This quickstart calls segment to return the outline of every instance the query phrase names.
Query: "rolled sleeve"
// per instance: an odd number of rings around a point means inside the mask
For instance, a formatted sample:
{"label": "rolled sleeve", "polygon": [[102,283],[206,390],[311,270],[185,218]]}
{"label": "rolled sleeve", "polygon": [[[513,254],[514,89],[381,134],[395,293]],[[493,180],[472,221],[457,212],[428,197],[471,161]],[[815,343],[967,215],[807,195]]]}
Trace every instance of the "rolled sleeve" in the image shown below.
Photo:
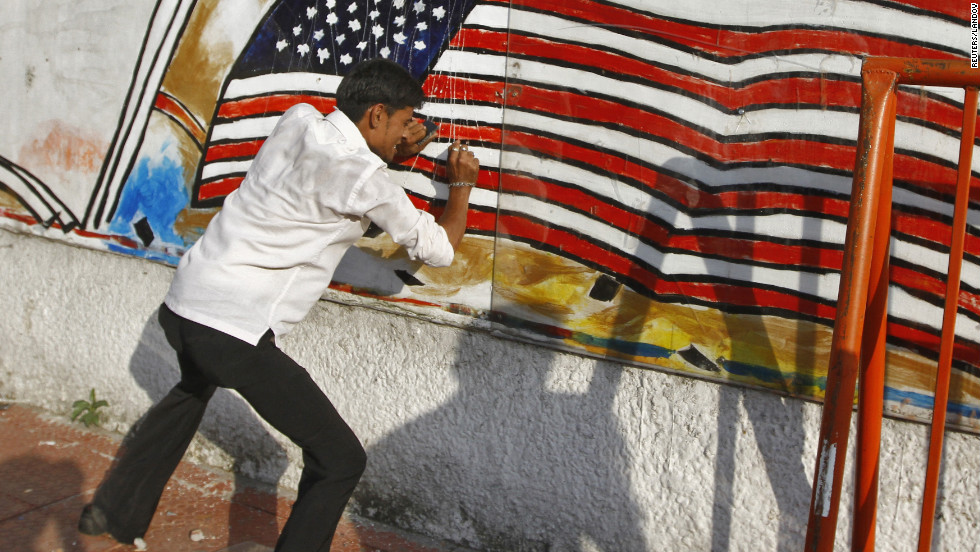
{"label": "rolled sleeve", "polygon": [[403,246],[411,259],[420,260],[426,264],[436,267],[443,267],[448,266],[452,263],[455,253],[448,239],[446,232],[435,220],[431,214],[421,211],[415,211],[418,215],[416,223],[402,236],[392,236],[393,240]]}
{"label": "rolled sleeve", "polygon": [[455,252],[445,231],[430,213],[416,209],[402,188],[392,183],[384,171],[377,171],[364,185],[361,196],[370,206],[364,213],[369,219],[390,235],[394,242],[404,247],[411,259],[421,261],[430,266],[439,267],[449,266],[452,262]]}

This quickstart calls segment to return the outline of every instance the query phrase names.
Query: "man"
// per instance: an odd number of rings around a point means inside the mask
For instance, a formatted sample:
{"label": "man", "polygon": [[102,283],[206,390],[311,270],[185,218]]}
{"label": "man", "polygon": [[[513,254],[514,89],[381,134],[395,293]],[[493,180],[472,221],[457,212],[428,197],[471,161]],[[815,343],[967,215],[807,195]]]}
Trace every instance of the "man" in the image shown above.
{"label": "man", "polygon": [[276,551],[326,551],[345,506],[365,467],[366,457],[360,442],[305,370],[276,347],[277,341],[302,319],[319,299],[344,253],[374,221],[414,258],[434,266],[448,266],[465,231],[469,194],[479,172],[479,161],[457,139],[449,149],[445,171],[450,185],[448,203],[440,220],[415,209],[403,190],[390,180],[385,166],[398,156],[416,155],[426,143],[424,127],[411,117],[425,98],[421,88],[408,72],[393,62],[378,59],[358,64],[342,81],[337,90],[337,110],[324,117],[309,105],[297,105],[286,112],[261,148],[240,188],[228,196],[206,231],[181,260],[158,317],[178,357],[182,380],[135,427],[91,503],[83,511],[78,528],[85,534],[109,534],[122,543],[144,536],[163,490],[196,431],[215,386],[235,389],[264,419],[303,449],[304,466],[295,504],[277,544]]}

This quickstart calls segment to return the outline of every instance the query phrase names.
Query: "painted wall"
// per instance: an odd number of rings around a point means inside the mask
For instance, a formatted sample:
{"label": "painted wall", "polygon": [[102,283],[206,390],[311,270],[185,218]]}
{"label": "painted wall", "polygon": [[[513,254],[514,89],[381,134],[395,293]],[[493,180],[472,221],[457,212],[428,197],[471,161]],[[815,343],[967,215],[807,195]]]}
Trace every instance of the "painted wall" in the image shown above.
{"label": "painted wall", "polygon": [[[0,121],[0,224],[4,237],[6,321],[3,392],[55,409],[98,381],[115,406],[120,431],[167,385],[151,367],[169,358],[151,318],[174,265],[238,183],[277,115],[299,100],[330,110],[337,81],[356,59],[381,55],[396,59],[417,74],[432,99],[419,113],[441,125],[441,138],[414,161],[390,169],[419,207],[438,211],[447,191],[440,180],[447,141],[462,136],[477,152],[485,169],[473,198],[469,234],[451,270],[413,265],[384,235],[368,235],[341,265],[331,297],[415,313],[419,320],[325,303],[290,345],[324,382],[341,381],[339,396],[382,454],[357,499],[365,511],[432,534],[511,549],[549,543],[560,549],[685,543],[689,550],[738,540],[741,529],[770,520],[764,533],[797,543],[808,496],[814,405],[780,397],[822,398],[860,104],[860,65],[862,56],[967,57],[971,38],[968,6],[925,1],[646,1],[304,0],[12,0],[0,8]],[[961,91],[903,88],[899,93],[887,412],[903,419],[928,417],[940,323]],[[951,420],[968,433],[980,430],[979,210],[970,211],[950,410]],[[255,428],[244,441],[260,455],[233,447],[235,434],[215,421],[196,455],[291,484],[293,454]],[[742,520],[741,476],[773,486],[774,498]],[[595,499],[615,520],[605,535],[582,504]],[[230,397],[216,408],[216,420],[233,419],[243,407]],[[894,503],[895,517],[913,516],[914,492]],[[905,446],[922,428],[895,423],[896,438]],[[520,489],[519,509],[507,508],[496,489]],[[358,409],[374,404],[380,387],[387,403],[376,419]],[[744,450],[739,432],[759,433],[769,434]],[[425,370],[433,350],[440,351],[438,376]],[[105,333],[100,350],[88,346],[94,327]],[[637,504],[617,502],[609,489],[623,489]],[[910,452],[900,449],[903,469],[917,469]],[[542,440],[528,444],[524,429],[533,427]],[[978,519],[954,508],[946,519]],[[35,234],[59,243],[21,238],[14,234]],[[707,502],[678,504],[693,493]],[[130,262],[93,251],[120,253]]]}
{"label": "painted wall", "polygon": [[[380,310],[378,302],[339,293],[334,297],[354,304],[324,301],[285,343],[286,350],[308,368],[364,442],[370,465],[353,501],[354,511],[410,530],[489,551],[802,550],[820,417],[818,404],[759,391],[586,358],[506,338],[466,316],[443,314],[437,320]],[[172,275],[171,267],[0,230],[0,313],[0,395],[64,414],[93,387],[109,402],[107,428],[123,432],[174,383],[178,370],[154,314]],[[300,451],[262,424],[236,394],[218,391],[189,454],[192,459],[295,489],[301,463]],[[916,540],[928,433],[925,425],[885,420],[878,536],[881,550],[910,550]],[[937,550],[974,550],[976,543],[976,519],[980,519],[978,438],[966,433],[948,435],[937,522]],[[837,549],[848,549],[850,520],[842,513]],[[850,512],[851,476],[846,475],[842,512]]]}

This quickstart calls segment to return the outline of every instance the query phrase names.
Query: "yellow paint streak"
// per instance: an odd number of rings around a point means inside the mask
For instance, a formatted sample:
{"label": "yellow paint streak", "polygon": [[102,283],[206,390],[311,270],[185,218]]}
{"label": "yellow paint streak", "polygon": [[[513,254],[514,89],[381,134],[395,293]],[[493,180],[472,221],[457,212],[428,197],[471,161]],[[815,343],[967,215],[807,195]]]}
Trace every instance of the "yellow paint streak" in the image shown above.
{"label": "yellow paint streak", "polygon": [[436,295],[456,293],[461,287],[478,285],[492,279],[493,259],[493,241],[485,238],[464,238],[457,251],[452,266],[439,268],[426,266],[421,267],[418,273],[419,278],[427,284],[419,290],[421,295]]}
{"label": "yellow paint streak", "polygon": [[235,46],[229,42],[216,44],[202,41],[207,37],[220,36],[221,33],[208,34],[209,25],[217,23],[215,15],[218,2],[199,2],[195,7],[188,21],[187,29],[182,35],[172,61],[163,80],[162,88],[177,98],[200,120],[206,120],[213,113],[222,82],[235,60]]}
{"label": "yellow paint streak", "polygon": [[560,320],[570,317],[582,306],[582,288],[588,290],[596,276],[593,271],[557,256],[545,254],[527,248],[517,247],[499,247],[495,257],[495,294],[543,315]]}
{"label": "yellow paint streak", "polygon": [[3,184],[0,184],[0,208],[5,208],[15,212],[27,214],[29,212],[24,209],[19,201],[14,194],[7,189]]}

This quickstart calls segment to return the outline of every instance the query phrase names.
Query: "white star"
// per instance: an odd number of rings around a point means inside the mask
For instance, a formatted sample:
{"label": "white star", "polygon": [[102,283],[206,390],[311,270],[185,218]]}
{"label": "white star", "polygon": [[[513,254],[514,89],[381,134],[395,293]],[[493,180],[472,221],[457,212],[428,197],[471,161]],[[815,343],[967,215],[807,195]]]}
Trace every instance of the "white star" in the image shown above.
{"label": "white star", "polygon": [[377,19],[380,15],[379,11],[375,9],[369,13],[369,16],[372,21]]}
{"label": "white star", "polygon": [[331,56],[327,48],[320,48],[317,52],[317,56],[319,59],[320,63],[322,63]]}
{"label": "white star", "polygon": [[348,26],[351,30],[355,32],[361,29],[361,25],[359,21],[355,20],[351,20],[348,25]]}
{"label": "white star", "polygon": [[292,29],[294,36],[299,36],[302,30],[302,26],[298,25]]}
{"label": "white star", "polygon": [[356,47],[357,49],[362,51],[366,49],[367,45],[367,42],[365,41],[361,41],[363,42],[358,43]]}
{"label": "white star", "polygon": [[394,23],[399,26],[403,27],[405,23],[405,17],[399,15],[394,18]]}
{"label": "white star", "polygon": [[380,39],[384,34],[384,28],[380,25],[375,25],[372,29],[372,33],[375,37],[376,39]]}
{"label": "white star", "polygon": [[423,22],[419,22],[416,26],[416,28],[420,31],[425,31],[428,27],[427,28],[427,23]]}
{"label": "white star", "polygon": [[417,0],[414,4],[413,9],[414,9],[416,13],[420,13],[424,11],[425,9],[425,5],[423,1],[421,0]]}
{"label": "white star", "polygon": [[327,0],[326,3],[326,7],[330,9],[333,9],[336,5],[336,0]]}
{"label": "white star", "polygon": [[336,14],[332,12],[327,16],[326,21],[328,24],[333,25],[337,23],[338,22],[338,18]]}
{"label": "white star", "polygon": [[344,54],[340,59],[341,63],[345,65],[350,65],[353,61],[352,57],[348,54]]}
{"label": "white star", "polygon": [[403,8],[404,4],[404,0],[394,0],[393,3],[394,8],[399,9]]}
{"label": "white star", "polygon": [[390,54],[390,49],[386,46],[379,51],[382,57],[388,58]]}
{"label": "white star", "polygon": [[276,47],[278,51],[282,51],[284,49],[288,46],[288,42],[284,39],[281,40],[280,40],[276,43]]}
{"label": "white star", "polygon": [[441,21],[444,17],[446,15],[446,11],[442,6],[435,8],[432,13],[432,15],[437,18],[436,19]]}
{"label": "white star", "polygon": [[419,40],[414,43],[414,48],[417,50],[424,50],[426,47],[424,41]]}
{"label": "white star", "polygon": [[335,38],[335,40],[338,45],[342,44],[345,40],[346,39],[346,35],[340,34]]}
{"label": "white star", "polygon": [[403,33],[399,32],[393,36],[393,39],[399,44],[404,44],[406,40],[406,36]]}
{"label": "white star", "polygon": [[313,34],[315,40],[318,41],[322,39],[324,35],[324,31],[320,29],[318,29],[314,32],[314,36]]}
{"label": "white star", "polygon": [[317,12],[316,6],[312,6],[307,8],[307,15],[308,19],[313,19],[315,16]]}
{"label": "white star", "polygon": [[348,10],[347,11],[352,14],[356,11],[358,7],[356,3],[352,3],[348,6]]}
{"label": "white star", "polygon": [[297,53],[302,57],[303,57],[308,53],[310,49],[309,45],[305,44],[302,44],[297,47]]}

